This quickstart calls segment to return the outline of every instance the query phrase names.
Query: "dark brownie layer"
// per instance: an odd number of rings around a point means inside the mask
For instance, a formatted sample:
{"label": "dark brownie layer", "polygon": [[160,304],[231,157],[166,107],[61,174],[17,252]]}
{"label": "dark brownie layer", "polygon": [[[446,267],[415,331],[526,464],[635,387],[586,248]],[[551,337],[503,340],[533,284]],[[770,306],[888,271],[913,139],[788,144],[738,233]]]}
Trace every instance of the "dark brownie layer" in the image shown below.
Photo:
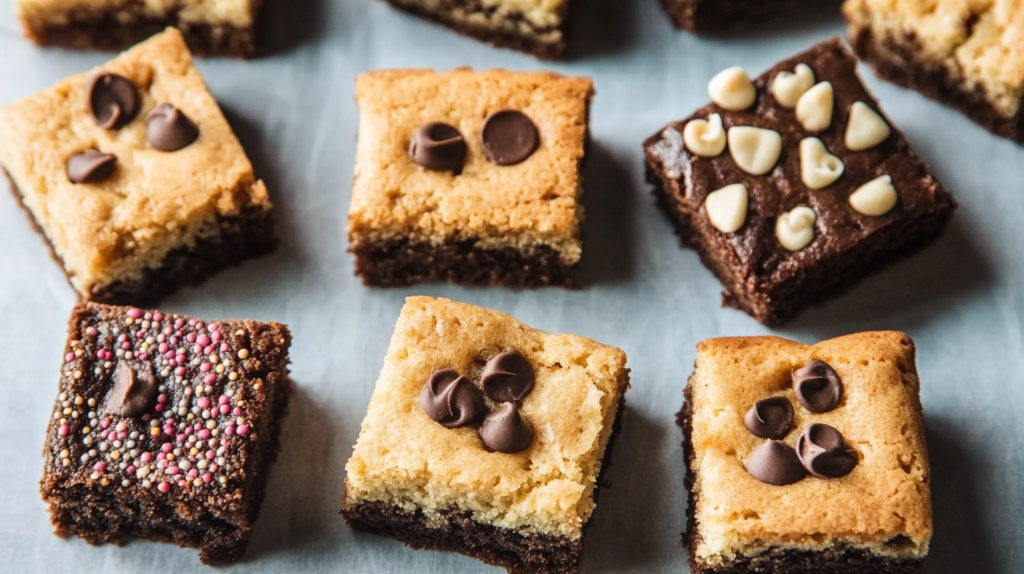
{"label": "dark brownie layer", "polygon": [[440,245],[403,239],[397,239],[378,243],[365,243],[351,250],[356,255],[356,274],[362,277],[364,284],[387,287],[406,286],[420,281],[437,280],[466,284],[484,284],[535,287],[552,285],[570,288],[575,287],[575,276],[579,264],[568,265],[562,261],[557,251],[547,246],[537,246],[527,253],[514,248],[486,249],[478,247],[476,241],[449,241]]}
{"label": "dark brownie layer", "polygon": [[[384,0],[389,4],[399,9],[430,20],[441,23],[460,34],[475,38],[497,47],[508,48],[530,54],[539,59],[548,60],[560,58],[564,53],[567,46],[567,34],[570,26],[567,17],[560,27],[536,27],[520,15],[500,21],[501,28],[484,24],[474,24],[460,21],[453,16],[454,13],[491,15],[495,8],[485,6],[478,0],[442,0],[436,8],[427,9],[417,0]],[[545,40],[544,36],[556,30],[560,32],[556,41]],[[529,32],[522,32],[523,27],[529,28]]]}
{"label": "dark brownie layer", "polygon": [[[288,371],[289,330],[281,324],[231,320],[206,324],[185,318],[138,311],[138,320],[128,325],[129,309],[87,303],[75,307],[68,325],[67,364],[82,375],[74,379],[63,369],[57,408],[68,420],[53,418],[48,426],[40,491],[49,508],[56,535],[81,537],[91,544],[122,543],[127,537],[169,542],[200,549],[200,559],[205,563],[236,561],[244,553],[260,508],[270,465],[278,451],[281,420],[286,412],[291,386]],[[136,374],[137,385],[151,364],[158,388],[144,416],[110,415],[107,411],[117,370],[128,365]],[[175,371],[153,346],[143,346],[143,337],[170,332],[168,354],[180,358]],[[195,332],[200,342],[212,337],[210,352],[224,358],[212,359],[210,354],[175,351],[172,346],[190,349]],[[186,445],[197,438],[219,440],[219,445],[199,443],[194,454]],[[110,349],[133,349],[135,355],[110,356]],[[137,475],[135,465],[165,469]],[[200,365],[223,364],[233,360],[227,370],[207,369]],[[159,463],[180,466],[175,476]],[[183,412],[202,415],[183,421]],[[80,412],[85,416],[67,417],[67,411]]]}
{"label": "dark brownie layer", "polygon": [[880,77],[903,87],[915,90],[930,98],[955,108],[986,129],[999,136],[1024,144],[1024,100],[1016,114],[1010,118],[1003,115],[989,102],[980,86],[970,87],[961,80],[953,77],[943,62],[932,61],[922,57],[925,52],[917,37],[909,34],[901,38],[877,38],[870,29],[850,29],[850,40],[853,48],[859,57],[868,62]]}
{"label": "dark brownie layer", "polygon": [[665,10],[676,27],[698,32],[718,33],[741,26],[750,25],[792,8],[797,4],[800,0],[661,0]]}
{"label": "dark brownie layer", "polygon": [[[930,173],[927,165],[917,156],[902,133],[887,119],[893,133],[878,146],[862,151],[847,150],[843,141],[851,104],[860,100],[881,113],[880,107],[855,74],[856,59],[837,38],[777,65],[754,81],[759,95],[753,107],[743,112],[730,112],[710,104],[685,120],[673,123],[644,143],[648,181],[652,182],[661,207],[672,221],[682,244],[697,250],[706,266],[721,280],[726,292],[725,303],[742,309],[764,324],[778,325],[794,317],[801,309],[850,287],[865,274],[918,249],[941,234],[957,206],[952,197]],[[783,138],[783,149],[776,168],[764,176],[752,176],[740,170],[727,150],[715,158],[697,157],[683,147],[681,134],[689,119],[706,118],[712,113],[720,113],[725,129],[740,125],[776,130]],[[818,81],[831,81],[836,99],[831,127],[820,133],[808,134],[796,120],[793,111],[778,107],[768,88],[778,71],[792,71],[799,62],[811,65]],[[846,170],[836,182],[822,190],[811,190],[800,180],[799,142],[812,135],[822,140],[827,149],[842,160]],[[750,198],[745,224],[735,233],[725,234],[712,227],[703,204],[710,192],[734,183],[744,183]],[[777,215],[802,205],[813,208],[818,217],[814,242],[796,252],[787,251],[774,236]],[[861,185],[881,175],[890,175],[899,197],[896,207],[882,216],[863,216],[848,205],[849,196]]]}
{"label": "dark brownie layer", "polygon": [[[235,215],[218,217],[211,225],[219,230],[219,235],[199,239],[192,245],[179,247],[169,252],[159,267],[147,269],[140,280],[127,283],[119,281],[103,286],[84,297],[79,293],[80,298],[100,303],[119,304],[152,305],[182,287],[197,284],[223,269],[240,264],[245,260],[258,257],[273,251],[277,244],[273,211],[252,206]],[[11,191],[30,220],[34,229],[46,242],[50,248],[51,256],[64,270],[70,285],[70,279],[61,259],[31,211],[24,204],[21,193],[5,169],[3,174],[8,177]]]}
{"label": "dark brownie layer", "polygon": [[677,424],[683,431],[683,449],[687,473],[683,483],[688,492],[687,529],[682,535],[683,546],[687,549],[690,569],[693,574],[747,574],[752,572],[798,574],[920,574],[923,570],[924,559],[899,559],[876,554],[867,549],[854,547],[844,544],[833,545],[820,551],[774,548],[755,556],[738,556],[726,565],[714,566],[697,560],[695,551],[700,542],[700,530],[695,515],[697,496],[693,486],[695,477],[694,460],[695,456],[692,439],[691,389],[689,383],[684,391],[684,404],[677,416]]}

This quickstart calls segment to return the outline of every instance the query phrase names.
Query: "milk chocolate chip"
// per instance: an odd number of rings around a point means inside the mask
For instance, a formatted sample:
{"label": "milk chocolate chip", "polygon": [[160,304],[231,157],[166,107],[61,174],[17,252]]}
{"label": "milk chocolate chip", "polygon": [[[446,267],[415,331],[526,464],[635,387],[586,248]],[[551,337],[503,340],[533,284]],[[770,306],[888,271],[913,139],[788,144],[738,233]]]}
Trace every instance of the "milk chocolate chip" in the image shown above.
{"label": "milk chocolate chip", "polygon": [[791,403],[786,397],[776,396],[757,401],[747,413],[744,420],[746,428],[756,437],[779,440],[785,437],[790,431],[794,417],[794,411]]}
{"label": "milk chocolate chip", "polygon": [[92,183],[104,180],[111,176],[114,170],[117,158],[111,154],[107,154],[94,149],[90,149],[72,156],[68,160],[66,166],[66,172],[70,181],[74,183]]}
{"label": "milk chocolate chip", "polygon": [[745,465],[749,474],[758,480],[771,485],[782,486],[797,482],[806,476],[806,472],[797,454],[791,446],[779,441],[769,440],[754,449],[747,459]]}
{"label": "milk chocolate chip", "polygon": [[479,434],[486,448],[491,451],[505,453],[513,453],[520,452],[528,448],[532,443],[534,435],[533,425],[519,413],[517,406],[510,401],[502,404],[499,408],[486,416],[479,430]]}
{"label": "milk chocolate chip", "polygon": [[410,141],[409,150],[409,155],[413,162],[427,169],[439,171],[450,171],[457,175],[462,169],[467,151],[467,145],[464,138],[457,128],[445,123],[436,122],[423,125],[415,131]]}
{"label": "milk chocolate chip", "polygon": [[488,398],[497,402],[518,402],[523,400],[533,388],[535,378],[534,371],[528,360],[516,350],[500,353],[488,361],[483,370],[481,377],[481,384],[484,392]]}
{"label": "milk chocolate chip", "polygon": [[89,109],[97,124],[106,129],[119,129],[133,120],[139,112],[140,102],[135,85],[125,77],[111,73],[100,73],[90,78],[86,87]]}
{"label": "milk chocolate chip", "polygon": [[483,419],[487,411],[480,389],[453,369],[434,371],[421,391],[419,404],[432,420],[448,428],[454,428],[479,424]]}
{"label": "milk chocolate chip", "polygon": [[807,365],[792,372],[793,387],[799,402],[808,410],[815,413],[822,413],[830,411],[836,407],[842,395],[842,383],[836,371],[828,364],[823,361],[815,359],[810,361]]}
{"label": "milk chocolate chip", "polygon": [[845,442],[841,433],[833,427],[822,423],[816,423],[808,426],[799,437],[797,444],[797,452],[804,467],[813,475],[820,478],[839,478],[850,473],[858,463],[857,455]]}
{"label": "milk chocolate chip", "polygon": [[199,135],[199,129],[188,117],[173,105],[166,103],[160,103],[146,116],[146,134],[149,145],[155,149],[167,152],[177,151],[186,147],[198,139]]}
{"label": "milk chocolate chip", "polygon": [[146,413],[156,396],[157,392],[157,382],[150,363],[146,362],[147,368],[136,373],[131,367],[124,362],[118,362],[114,374],[114,384],[103,408],[103,414],[121,417],[137,417]]}
{"label": "milk chocolate chip", "polygon": [[490,114],[486,119],[483,125],[481,135],[481,142],[485,153],[492,162],[501,166],[510,166],[523,162],[532,155],[539,145],[539,135],[535,124],[523,113],[513,110],[502,110]]}

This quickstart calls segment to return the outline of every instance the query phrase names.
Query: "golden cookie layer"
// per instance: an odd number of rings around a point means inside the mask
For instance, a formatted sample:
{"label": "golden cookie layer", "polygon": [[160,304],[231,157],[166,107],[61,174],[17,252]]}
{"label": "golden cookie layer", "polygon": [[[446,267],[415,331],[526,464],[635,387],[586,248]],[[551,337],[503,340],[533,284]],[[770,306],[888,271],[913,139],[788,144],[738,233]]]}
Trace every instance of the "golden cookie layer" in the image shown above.
{"label": "golden cookie layer", "polygon": [[29,23],[68,24],[75,13],[105,13],[130,15],[132,19],[146,19],[157,20],[173,17],[182,24],[213,24],[252,27],[255,10],[260,0],[54,0],[14,0],[16,13],[28,28]]}

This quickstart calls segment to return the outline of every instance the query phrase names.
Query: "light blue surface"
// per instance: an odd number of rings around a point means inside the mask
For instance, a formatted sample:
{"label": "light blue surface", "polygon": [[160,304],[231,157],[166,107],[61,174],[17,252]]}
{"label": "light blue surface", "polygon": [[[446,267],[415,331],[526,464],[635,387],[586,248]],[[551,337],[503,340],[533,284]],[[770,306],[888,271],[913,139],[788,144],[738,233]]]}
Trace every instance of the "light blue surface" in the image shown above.
{"label": "light blue surface", "polygon": [[[286,322],[294,332],[293,374],[299,388],[283,430],[283,450],[271,474],[261,517],[245,560],[231,570],[251,572],[481,572],[493,569],[454,554],[408,550],[394,541],[351,532],[337,515],[344,470],[404,296],[414,294],[438,295],[502,310],[544,330],[582,334],[625,349],[634,375],[625,424],[585,547],[586,572],[687,572],[680,540],[685,500],[680,434],[673,422],[698,341],[715,336],[770,333],[740,312],[719,308],[720,285],[691,252],[681,250],[644,182],[640,142],[670,120],[682,118],[707,101],[705,82],[719,69],[740,63],[753,74],[843,29],[835,6],[724,39],[703,39],[673,30],[654,0],[593,0],[579,3],[570,62],[548,65],[513,52],[491,49],[368,0],[269,0],[271,55],[254,61],[206,60],[198,63],[277,203],[284,244],[273,256],[247,263],[164,301],[163,309],[206,318],[248,317]],[[586,170],[585,290],[516,290],[428,285],[399,290],[366,289],[353,276],[344,236],[358,114],[352,98],[354,74],[377,67],[460,66],[555,70],[594,77],[598,91],[592,112],[593,146]],[[864,70],[868,83],[887,111],[962,204],[948,235],[924,252],[865,281],[843,297],[812,310],[777,334],[807,342],[864,329],[887,328],[906,330],[916,339],[932,461],[936,528],[929,573],[1024,572],[1024,260],[1024,148],[990,135],[958,114],[917,95],[883,83]],[[55,538],[37,491],[44,429],[54,396],[66,318],[75,296],[13,199],[0,196],[0,348],[4,357],[0,388],[0,570],[8,572],[212,572],[199,564],[196,552],[143,542],[99,548]],[[9,10],[0,15],[0,105],[23,97],[106,60],[110,55],[37,48],[22,39]]]}

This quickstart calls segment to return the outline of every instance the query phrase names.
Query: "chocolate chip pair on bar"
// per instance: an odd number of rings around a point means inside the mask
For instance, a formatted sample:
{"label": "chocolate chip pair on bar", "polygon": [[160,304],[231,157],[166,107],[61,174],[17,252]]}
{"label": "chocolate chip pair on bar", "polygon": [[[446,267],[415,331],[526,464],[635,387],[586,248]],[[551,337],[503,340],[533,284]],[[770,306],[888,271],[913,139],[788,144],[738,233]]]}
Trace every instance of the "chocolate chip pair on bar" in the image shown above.
{"label": "chocolate chip pair on bar", "polygon": [[749,572],[921,573],[932,534],[930,474],[913,340],[899,332],[865,332],[807,345],[775,337],[714,338],[698,344],[695,368],[687,386],[679,423],[683,429],[689,496],[685,542],[694,574]]}
{"label": "chocolate chip pair on bar", "polygon": [[857,60],[838,39],[827,41],[772,68],[754,81],[740,68],[728,68],[712,78],[707,87],[713,102],[685,120],[671,123],[644,143],[648,180],[654,185],[659,204],[674,224],[682,245],[694,248],[724,285],[724,303],[741,309],[766,325],[784,323],[809,305],[849,287],[870,271],[924,246],[943,232],[957,205],[861,83],[855,69]]}
{"label": "chocolate chip pair on bar", "polygon": [[600,473],[609,460],[612,435],[620,419],[630,378],[623,351],[578,336],[547,334],[529,327],[503,313],[442,299],[410,296],[402,310],[353,453],[346,466],[346,487],[342,497],[342,514],[350,527],[396,538],[415,548],[450,549],[515,572],[578,572],[583,542],[583,530],[594,512]]}
{"label": "chocolate chip pair on bar", "polygon": [[270,464],[278,451],[278,436],[291,385],[288,372],[290,333],[284,325],[242,320],[206,321],[154,311],[86,303],[72,310],[57,398],[48,427],[43,455],[45,463],[40,489],[58,536],[78,535],[91,544],[120,543],[129,538],[174,542],[181,546],[199,548],[203,563],[238,560],[246,549],[258,513]]}
{"label": "chocolate chip pair on bar", "polygon": [[179,30],[169,29],[92,71],[67,78],[54,86],[0,110],[0,164],[10,178],[16,195],[60,262],[71,285],[83,299],[101,302],[139,304],[153,301],[183,285],[195,283],[246,258],[268,252],[275,244],[271,204],[264,183],[254,177],[253,167],[195,66]]}

